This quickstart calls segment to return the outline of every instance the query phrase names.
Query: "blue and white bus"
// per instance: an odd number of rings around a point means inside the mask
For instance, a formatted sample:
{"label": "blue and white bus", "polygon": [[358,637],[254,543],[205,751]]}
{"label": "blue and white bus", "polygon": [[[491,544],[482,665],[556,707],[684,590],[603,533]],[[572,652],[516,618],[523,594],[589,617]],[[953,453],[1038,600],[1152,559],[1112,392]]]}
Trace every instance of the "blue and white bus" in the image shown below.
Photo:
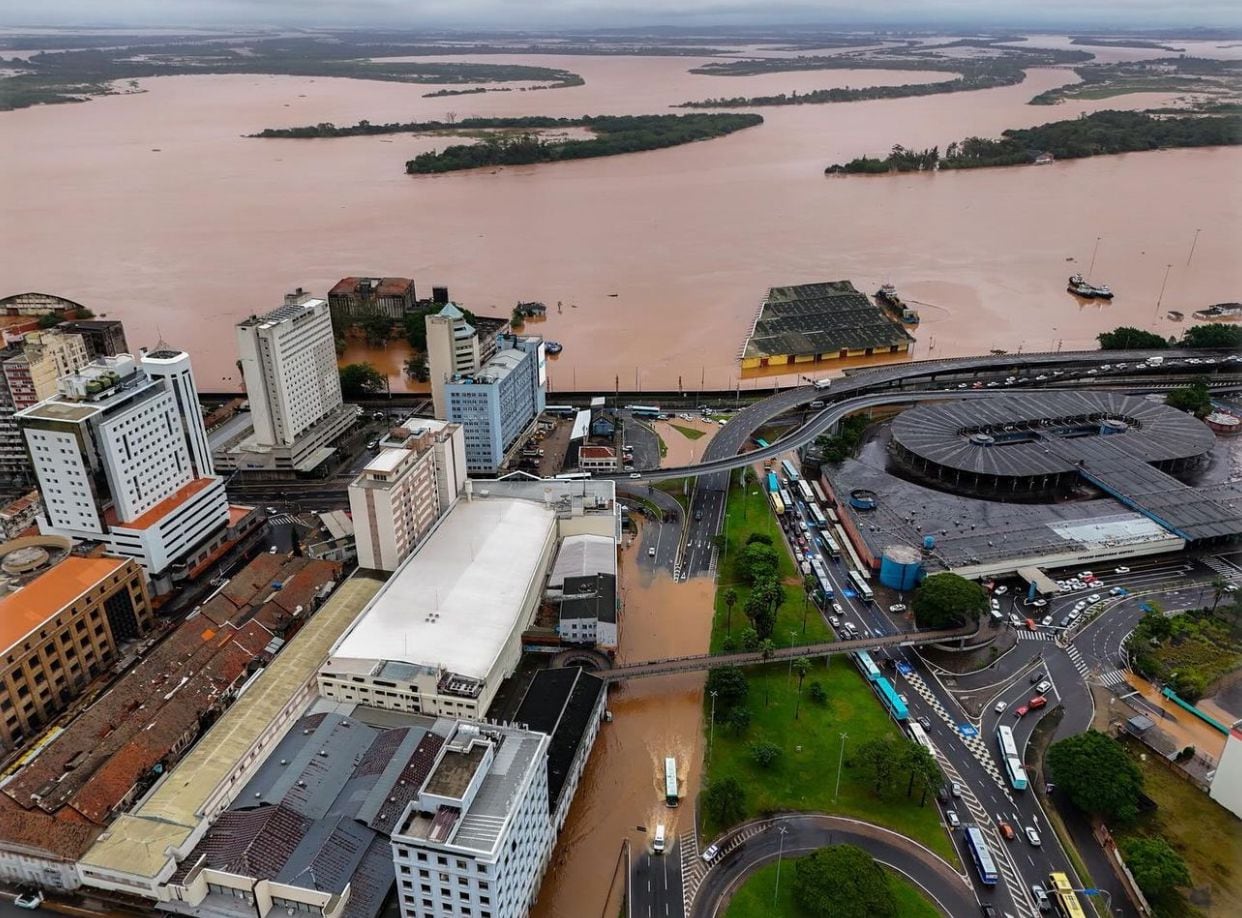
{"label": "blue and white bus", "polygon": [[756,446],[761,449],[767,448],[770,444],[763,438],[756,437],[752,439]]}
{"label": "blue and white bus", "polygon": [[993,859],[982,832],[977,826],[969,825],[964,828],[963,835],[965,843],[976,870],[981,880],[985,885],[994,886],[998,880],[997,870]]}
{"label": "blue and white bus", "polygon": [[906,726],[912,739],[934,755],[934,749],[929,737],[921,725],[915,721],[909,721]]}
{"label": "blue and white bus", "polygon": [[1028,783],[1028,779],[1016,746],[1012,729],[1008,726],[1003,724],[998,726],[996,733],[1000,754],[1010,785],[1016,790],[1026,790]]}
{"label": "blue and white bus", "polygon": [[816,528],[823,530],[827,528],[828,522],[823,512],[817,504],[813,503],[808,503],[808,511]]}
{"label": "blue and white bus", "polygon": [[860,599],[865,603],[872,603],[874,600],[874,594],[867,581],[858,571],[850,570],[849,577],[851,584],[858,593]]}
{"label": "blue and white bus", "polygon": [[781,461],[781,467],[788,481],[793,482],[799,481],[801,477],[790,460],[786,459]]}
{"label": "blue and white bus", "polygon": [[881,676],[873,682],[880,696],[883,705],[896,720],[905,722],[908,718],[908,708],[887,678]]}
{"label": "blue and white bus", "polygon": [[776,492],[780,490],[780,487],[778,479],[775,473],[769,472],[767,475],[767,490],[770,492]]}
{"label": "blue and white bus", "polygon": [[865,651],[858,651],[853,654],[856,664],[865,677],[870,682],[874,682],[881,677],[881,671],[875,663],[869,653]]}
{"label": "blue and white bus", "polygon": [[786,513],[792,513],[794,510],[794,500],[788,489],[782,489],[780,492],[782,500],[784,504]]}
{"label": "blue and white bus", "polygon": [[820,533],[820,539],[825,549],[831,558],[836,559],[841,557],[841,551],[839,543],[830,535],[825,531]]}
{"label": "blue and white bus", "polygon": [[818,576],[819,587],[825,602],[831,602],[835,597],[835,592],[831,581],[825,576]]}
{"label": "blue and white bus", "polygon": [[628,407],[634,417],[653,418],[657,418],[661,413],[659,406],[632,405]]}

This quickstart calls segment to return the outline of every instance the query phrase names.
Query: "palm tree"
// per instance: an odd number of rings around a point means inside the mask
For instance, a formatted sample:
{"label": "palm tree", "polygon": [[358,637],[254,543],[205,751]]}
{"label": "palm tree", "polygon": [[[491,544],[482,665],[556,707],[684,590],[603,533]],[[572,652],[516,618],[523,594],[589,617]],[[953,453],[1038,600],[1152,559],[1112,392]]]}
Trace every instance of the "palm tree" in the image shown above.
{"label": "palm tree", "polygon": [[807,627],[807,616],[810,598],[813,592],[818,586],[818,580],[812,575],[806,574],[803,579],[804,593],[804,611],[802,627],[802,634],[805,639]]}
{"label": "palm tree", "polygon": [[726,631],[726,635],[731,634],[731,616],[732,610],[738,599],[738,595],[735,589],[731,587],[724,591],[723,598],[727,610]]}
{"label": "palm tree", "polygon": [[810,661],[805,657],[799,657],[793,661],[792,666],[798,675],[798,681],[796,702],[795,709],[795,720],[799,719],[800,703],[801,694],[804,680],[811,667]]}
{"label": "palm tree", "polygon": [[922,791],[920,806],[925,806],[928,790],[940,784],[943,780],[943,774],[934,756],[923,745],[909,740],[901,756],[901,765],[909,770],[910,775],[908,784],[907,797],[911,796],[916,781],[921,785]]}
{"label": "palm tree", "polygon": [[[771,658],[774,652],[775,647],[774,642],[770,639],[765,639],[760,646],[762,657],[765,661]],[[764,679],[765,695],[765,699],[764,706],[767,707],[769,703],[769,694],[770,680]]]}
{"label": "palm tree", "polygon": [[1211,586],[1213,590],[1214,599],[1210,614],[1214,614],[1219,603],[1223,595],[1227,592],[1230,585],[1228,580],[1222,576],[1218,575],[1211,580]]}

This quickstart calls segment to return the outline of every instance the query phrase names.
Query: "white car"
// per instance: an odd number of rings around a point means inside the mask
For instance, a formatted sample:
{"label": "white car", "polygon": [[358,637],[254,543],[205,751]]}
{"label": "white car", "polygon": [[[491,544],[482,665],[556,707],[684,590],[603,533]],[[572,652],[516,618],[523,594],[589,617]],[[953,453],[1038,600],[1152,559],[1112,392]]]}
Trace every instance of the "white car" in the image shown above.
{"label": "white car", "polygon": [[1033,607],[1038,608],[1043,608],[1047,606],[1047,600],[1041,598],[1035,600],[1032,604]]}
{"label": "white car", "polygon": [[44,900],[44,896],[41,890],[33,890],[27,889],[14,898],[14,904],[19,908],[30,910],[36,910],[40,907]]}
{"label": "white car", "polygon": [[719,844],[712,844],[705,849],[701,855],[702,859],[705,863],[710,863],[716,856],[719,852]]}
{"label": "white car", "polygon": [[1088,604],[1086,601],[1078,601],[1073,608],[1074,612],[1080,613],[1085,610]]}
{"label": "white car", "polygon": [[1050,626],[1053,621],[1053,616],[1050,614],[1044,616],[1041,620],[1041,624],[1044,626]]}
{"label": "white car", "polygon": [[1041,846],[1042,842],[1038,832],[1034,827],[1026,827],[1025,832],[1026,836],[1031,845],[1037,847]]}
{"label": "white car", "polygon": [[648,553],[648,557],[656,557],[656,549],[654,546],[649,548]]}
{"label": "white car", "polygon": [[889,612],[895,614],[900,613],[906,611],[906,607],[907,608],[904,604],[898,603],[889,606]]}
{"label": "white car", "polygon": [[960,825],[960,820],[955,810],[950,809],[946,811],[946,821],[951,828],[958,828]]}
{"label": "white car", "polygon": [[990,608],[994,611],[999,611],[1000,607],[999,599],[992,598],[990,601]]}
{"label": "white car", "polygon": [[832,607],[833,611],[839,615],[845,614],[842,607],[839,603],[833,602]]}
{"label": "white car", "polygon": [[994,711],[999,714],[1004,712],[1008,708],[1008,704],[1005,700],[1001,700],[996,703],[994,707]]}
{"label": "white car", "polygon": [[950,792],[952,797],[959,798],[962,796],[962,786],[957,782],[952,782],[950,786]]}
{"label": "white car", "polygon": [[1035,691],[1041,695],[1047,692],[1051,687],[1053,683],[1049,680],[1044,680],[1037,684]]}
{"label": "white car", "polygon": [[1095,604],[1101,601],[1102,598],[1100,594],[1095,593],[1088,596],[1088,604]]}
{"label": "white car", "polygon": [[1095,576],[1092,571],[1089,570],[1078,573],[1078,579],[1085,581],[1092,579]]}
{"label": "white car", "polygon": [[994,594],[998,596],[1003,595],[1007,592],[1008,588],[1005,584],[995,587]]}
{"label": "white car", "polygon": [[1131,569],[1128,567],[1122,566],[1114,569],[1114,573],[1119,574],[1127,574],[1131,572]]}
{"label": "white car", "polygon": [[838,616],[834,615],[829,616],[828,620],[831,627],[836,628],[840,625],[840,620]]}

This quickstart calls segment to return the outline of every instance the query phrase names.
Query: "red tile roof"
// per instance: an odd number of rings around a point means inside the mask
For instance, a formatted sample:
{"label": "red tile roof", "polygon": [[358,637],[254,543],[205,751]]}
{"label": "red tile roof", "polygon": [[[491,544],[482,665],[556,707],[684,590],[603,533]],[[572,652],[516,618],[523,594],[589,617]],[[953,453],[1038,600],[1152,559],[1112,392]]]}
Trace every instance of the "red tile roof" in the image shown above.
{"label": "red tile roof", "polygon": [[184,503],[214,483],[218,479],[205,477],[194,479],[132,521],[120,522],[113,506],[105,512],[105,520],[109,526],[132,530],[144,530],[156,525],[179,505]]}

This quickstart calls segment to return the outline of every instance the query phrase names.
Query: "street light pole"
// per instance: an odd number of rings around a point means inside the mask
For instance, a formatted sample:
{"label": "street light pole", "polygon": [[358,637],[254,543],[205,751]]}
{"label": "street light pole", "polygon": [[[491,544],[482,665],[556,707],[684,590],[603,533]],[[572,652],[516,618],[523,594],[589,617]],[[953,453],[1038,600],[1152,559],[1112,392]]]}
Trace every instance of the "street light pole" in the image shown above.
{"label": "street light pole", "polygon": [[709,727],[709,738],[708,761],[710,762],[712,752],[714,735],[714,727],[715,719],[714,715],[717,693],[718,692],[714,690],[710,692],[711,704],[711,713]]}
{"label": "street light pole", "polygon": [[840,735],[841,743],[838,766],[838,770],[834,792],[834,802],[836,802],[839,793],[839,789],[843,760],[844,748],[847,737],[847,733],[843,732]]}
{"label": "street light pole", "polygon": [[778,830],[780,838],[778,850],[778,865],[774,890],[774,896],[773,901],[774,905],[777,903],[779,895],[779,889],[780,871],[783,854],[783,845],[784,837],[787,831],[787,827],[781,826]]}

